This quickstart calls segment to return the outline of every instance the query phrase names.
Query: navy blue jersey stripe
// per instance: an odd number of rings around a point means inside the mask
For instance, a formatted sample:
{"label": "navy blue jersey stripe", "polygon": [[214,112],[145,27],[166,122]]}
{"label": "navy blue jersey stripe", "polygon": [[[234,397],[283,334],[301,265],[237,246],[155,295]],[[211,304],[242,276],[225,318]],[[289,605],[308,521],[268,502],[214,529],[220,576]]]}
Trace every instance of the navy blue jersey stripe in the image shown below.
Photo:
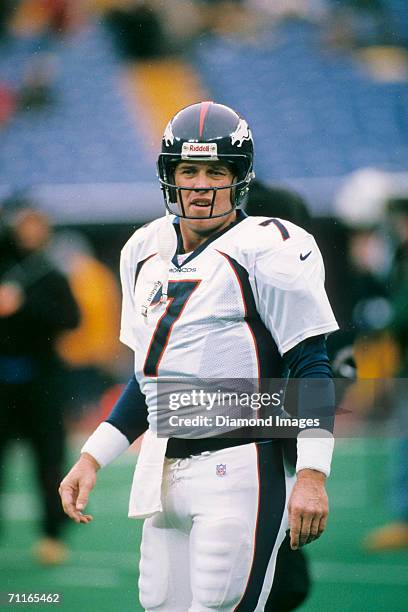
{"label": "navy blue jersey stripe", "polygon": [[259,369],[260,379],[275,378],[281,378],[283,371],[283,361],[279,353],[275,342],[271,334],[262,321],[256,308],[256,304],[250,283],[248,271],[232,257],[221,251],[219,251],[229,262],[235,273],[239,281],[245,306],[245,319],[251,330],[256,346],[259,363]]}
{"label": "navy blue jersey stripe", "polygon": [[245,592],[234,612],[253,612],[257,607],[269,562],[275,545],[285,508],[286,498],[286,489],[281,442],[275,441],[267,443],[256,444],[258,459],[259,499],[253,563]]}
{"label": "navy blue jersey stripe", "polygon": [[143,266],[147,261],[155,255],[158,253],[154,253],[145,258],[145,259],[138,262],[136,267],[135,276],[134,280],[133,291],[135,291],[135,289],[138,277]]}

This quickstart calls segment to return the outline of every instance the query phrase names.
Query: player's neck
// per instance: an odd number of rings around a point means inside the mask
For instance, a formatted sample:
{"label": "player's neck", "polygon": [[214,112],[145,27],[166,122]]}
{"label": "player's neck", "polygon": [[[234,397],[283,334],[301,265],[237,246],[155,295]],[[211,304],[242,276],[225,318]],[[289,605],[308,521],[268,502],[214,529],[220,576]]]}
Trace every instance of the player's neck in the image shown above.
{"label": "player's neck", "polygon": [[231,214],[223,218],[214,219],[212,222],[191,220],[187,219],[180,219],[180,229],[183,242],[184,252],[191,252],[195,250],[207,241],[210,237],[224,229],[233,223],[236,219],[236,211],[234,210]]}

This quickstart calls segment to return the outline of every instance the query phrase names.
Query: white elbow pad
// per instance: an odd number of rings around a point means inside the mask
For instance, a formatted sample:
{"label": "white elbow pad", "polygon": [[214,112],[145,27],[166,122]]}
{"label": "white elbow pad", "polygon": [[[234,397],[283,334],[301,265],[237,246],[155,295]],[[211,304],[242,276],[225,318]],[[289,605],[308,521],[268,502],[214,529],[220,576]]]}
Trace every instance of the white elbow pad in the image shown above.
{"label": "white elbow pad", "polygon": [[328,477],[330,474],[331,463],[334,446],[334,438],[330,431],[320,429],[310,429],[300,432],[297,439],[297,456],[296,473],[303,469],[313,469],[322,472]]}
{"label": "white elbow pad", "polygon": [[110,463],[126,450],[130,445],[128,439],[115,427],[109,423],[105,422],[102,422],[88,439],[82,448],[80,453],[88,453],[95,458],[95,459],[102,468]]}

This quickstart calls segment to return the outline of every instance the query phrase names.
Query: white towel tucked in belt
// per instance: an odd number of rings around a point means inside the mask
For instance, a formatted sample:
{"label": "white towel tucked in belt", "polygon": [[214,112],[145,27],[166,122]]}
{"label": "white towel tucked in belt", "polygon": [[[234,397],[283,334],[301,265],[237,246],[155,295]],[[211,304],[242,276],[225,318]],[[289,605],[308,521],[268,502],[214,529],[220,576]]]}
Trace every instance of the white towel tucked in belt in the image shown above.
{"label": "white towel tucked in belt", "polygon": [[128,516],[131,518],[147,518],[158,512],[162,511],[161,490],[164,461],[168,438],[159,438],[149,428],[145,434],[142,443],[133,479],[129,502],[129,511]]}

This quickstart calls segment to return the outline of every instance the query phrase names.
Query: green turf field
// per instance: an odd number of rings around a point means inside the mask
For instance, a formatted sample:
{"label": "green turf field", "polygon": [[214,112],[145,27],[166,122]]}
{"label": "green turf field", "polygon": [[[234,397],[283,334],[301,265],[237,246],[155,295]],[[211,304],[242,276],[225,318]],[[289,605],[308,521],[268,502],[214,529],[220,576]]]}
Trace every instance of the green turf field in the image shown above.
{"label": "green turf field", "polygon": [[[30,549],[38,534],[37,525],[39,510],[30,462],[30,453],[22,446],[17,446],[8,454],[6,492],[3,503],[4,513],[3,530],[0,551],[0,592],[62,593],[62,605],[7,605],[1,609],[54,609],[72,612],[80,610],[86,612],[137,612],[141,610],[137,596],[137,567],[141,522],[127,519],[127,501],[133,469],[134,455],[129,454],[101,472],[89,508],[95,518],[91,525],[72,525],[66,534],[71,550],[70,560],[63,566],[49,569],[40,568],[31,560]],[[371,528],[380,524],[387,519],[387,495],[390,449],[390,442],[373,440],[343,440],[338,443],[329,490],[331,505],[330,523],[324,537],[308,548],[314,580],[313,592],[301,612],[375,612],[379,611],[396,612],[408,610],[408,551],[375,555],[362,552],[360,545],[361,537]]]}

